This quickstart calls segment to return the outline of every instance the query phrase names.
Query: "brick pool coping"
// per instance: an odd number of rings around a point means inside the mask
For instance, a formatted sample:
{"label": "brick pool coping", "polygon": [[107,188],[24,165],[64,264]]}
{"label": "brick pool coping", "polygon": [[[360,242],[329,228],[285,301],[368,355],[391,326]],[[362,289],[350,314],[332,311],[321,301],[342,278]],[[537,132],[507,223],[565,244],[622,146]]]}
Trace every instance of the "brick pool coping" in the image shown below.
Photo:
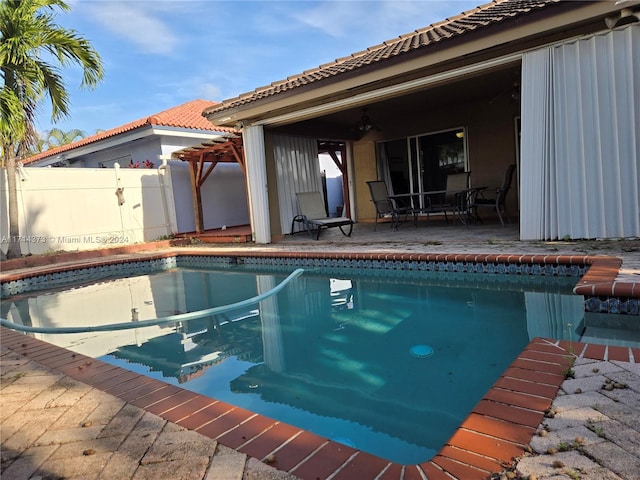
{"label": "brick pool coping", "polygon": [[0,326],[3,346],[38,363],[91,386],[176,424],[214,439],[224,445],[263,461],[274,460],[269,462],[273,467],[293,474],[305,480],[331,478],[337,480],[357,478],[361,480],[422,480],[425,474],[429,480],[486,479],[493,473],[511,467],[524,452],[564,381],[573,357],[631,362],[640,362],[640,349],[564,342],[535,338],[525,348],[478,403],[453,435],[432,459],[416,465],[401,465],[338,443],[292,426],[143,375],[56,346]]}
{"label": "brick pool coping", "polygon": [[[77,269],[79,265],[97,266],[130,261],[129,255],[134,255],[141,260],[171,257],[178,255],[224,256],[248,257],[350,259],[367,260],[385,260],[437,262],[467,262],[505,264],[545,264],[568,265],[590,265],[587,273],[577,282],[574,292],[579,295],[599,297],[640,298],[640,283],[616,281],[622,262],[621,258],[608,256],[572,255],[509,254],[456,254],[410,253],[342,252],[338,253],[324,252],[256,251],[250,251],[241,249],[222,252],[212,252],[201,249],[185,247],[187,240],[169,240],[97,250],[68,252],[52,255],[29,256],[0,262],[0,281],[4,283],[43,273],[56,273]],[[172,249],[159,252],[161,248]],[[118,255],[128,258],[113,258]]]}
{"label": "brick pool coping", "polygon": [[[401,465],[338,443],[292,426],[130,371],[47,343],[1,327],[3,345],[35,361],[184,427],[210,437],[229,447],[264,461],[273,455],[272,466],[305,479],[331,478],[337,480],[354,478],[388,480],[392,479],[417,480],[485,479],[511,465],[522,455],[564,380],[573,356],[601,360],[640,362],[640,349],[557,341],[539,338],[533,339],[483,397],[453,435],[432,459],[416,465]],[[640,293],[633,284],[618,284],[615,278],[622,262],[619,258],[605,257],[554,255],[334,253],[250,252],[243,250],[231,252],[208,252],[197,248],[137,254],[136,260],[148,260],[179,255],[192,255],[389,260],[561,264],[591,265],[575,289],[578,294],[635,297]],[[63,264],[32,265],[28,271],[12,271],[2,274],[1,281],[5,282],[30,276],[129,261],[131,257],[117,259],[95,256],[82,258],[66,257]]]}

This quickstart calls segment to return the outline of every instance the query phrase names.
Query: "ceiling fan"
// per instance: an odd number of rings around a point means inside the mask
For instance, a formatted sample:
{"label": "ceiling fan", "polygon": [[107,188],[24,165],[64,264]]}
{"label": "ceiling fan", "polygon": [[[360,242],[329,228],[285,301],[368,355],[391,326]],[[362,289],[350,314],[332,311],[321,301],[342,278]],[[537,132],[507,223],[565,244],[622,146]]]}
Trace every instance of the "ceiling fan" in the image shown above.
{"label": "ceiling fan", "polygon": [[380,131],[380,129],[377,125],[372,122],[367,112],[369,110],[366,108],[362,108],[362,115],[359,121],[354,125],[353,129],[359,132],[363,135],[371,131]]}

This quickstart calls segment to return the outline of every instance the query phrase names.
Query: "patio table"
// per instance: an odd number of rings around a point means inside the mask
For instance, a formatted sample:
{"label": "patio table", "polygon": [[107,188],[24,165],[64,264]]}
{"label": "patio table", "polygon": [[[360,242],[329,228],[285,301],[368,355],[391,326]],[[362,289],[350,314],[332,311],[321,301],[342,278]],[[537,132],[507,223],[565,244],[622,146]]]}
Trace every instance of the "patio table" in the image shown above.
{"label": "patio table", "polygon": [[[432,213],[444,213],[446,219],[446,213],[450,210],[463,224],[468,226],[473,217],[473,212],[471,206],[473,197],[479,192],[484,190],[488,187],[472,187],[472,188],[453,190],[437,190],[389,195],[389,198],[394,201],[399,202],[411,207],[414,214],[414,222],[418,213],[425,213],[428,215]],[[454,203],[436,203],[433,198],[440,198],[444,199],[448,197],[454,197]],[[425,200],[420,202],[421,197]]]}

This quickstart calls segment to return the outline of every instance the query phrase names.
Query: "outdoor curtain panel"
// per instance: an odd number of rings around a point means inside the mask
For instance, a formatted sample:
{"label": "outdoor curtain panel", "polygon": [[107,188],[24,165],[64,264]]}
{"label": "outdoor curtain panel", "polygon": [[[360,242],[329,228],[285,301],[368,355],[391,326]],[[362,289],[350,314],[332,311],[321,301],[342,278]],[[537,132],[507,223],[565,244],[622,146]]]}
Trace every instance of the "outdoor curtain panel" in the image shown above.
{"label": "outdoor curtain panel", "polygon": [[573,238],[640,237],[640,25],[634,24],[620,29],[574,41],[529,52],[524,55],[522,70],[521,240]]}
{"label": "outdoor curtain panel", "polygon": [[278,196],[280,200],[280,219],[282,232],[289,233],[291,226],[292,218],[299,213],[297,203],[296,192],[323,191],[318,154],[317,140],[313,138],[278,135],[273,135],[273,142],[277,179]]}

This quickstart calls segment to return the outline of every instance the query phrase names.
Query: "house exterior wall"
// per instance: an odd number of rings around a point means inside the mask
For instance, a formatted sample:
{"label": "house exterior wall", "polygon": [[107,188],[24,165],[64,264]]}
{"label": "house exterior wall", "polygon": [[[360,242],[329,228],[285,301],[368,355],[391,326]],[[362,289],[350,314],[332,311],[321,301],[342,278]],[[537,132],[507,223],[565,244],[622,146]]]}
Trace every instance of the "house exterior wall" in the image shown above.
{"label": "house exterior wall", "polygon": [[[510,92],[505,92],[504,97],[483,99],[471,103],[453,104],[444,108],[432,109],[419,114],[409,115],[400,122],[384,126],[380,132],[371,133],[353,145],[357,215],[358,221],[372,221],[375,217],[375,209],[371,201],[366,181],[377,179],[376,154],[376,142],[426,134],[465,126],[467,132],[468,168],[471,172],[471,186],[485,186],[492,189],[501,185],[505,171],[510,163],[516,163],[517,159],[515,120],[519,113],[519,103],[510,101]],[[507,199],[507,209],[512,215],[517,213],[518,205],[517,183],[515,179]]]}
{"label": "house exterior wall", "polygon": [[[72,160],[80,162],[86,168],[113,168],[113,164],[116,160],[122,168],[127,168],[130,161],[134,163],[139,162],[143,162],[147,159],[152,162],[157,166],[159,165],[158,155],[161,155],[162,149],[160,139],[156,137],[148,137],[150,138],[141,139],[134,142],[129,142],[115,147],[104,149],[88,154],[76,157]],[[77,166],[72,163],[72,167]]]}
{"label": "house exterior wall", "polygon": [[156,137],[160,139],[160,154],[167,156],[170,156],[174,151],[189,147],[212,138],[217,135],[182,136],[176,135],[161,135]]}
{"label": "house exterior wall", "polygon": [[354,175],[353,181],[355,198],[356,212],[356,218],[360,221],[371,221],[375,219],[376,213],[375,207],[371,199],[370,193],[366,184],[366,181],[377,179],[376,155],[375,148],[375,142],[371,140],[368,141],[364,140],[359,142],[354,143],[352,149],[353,153]]}

